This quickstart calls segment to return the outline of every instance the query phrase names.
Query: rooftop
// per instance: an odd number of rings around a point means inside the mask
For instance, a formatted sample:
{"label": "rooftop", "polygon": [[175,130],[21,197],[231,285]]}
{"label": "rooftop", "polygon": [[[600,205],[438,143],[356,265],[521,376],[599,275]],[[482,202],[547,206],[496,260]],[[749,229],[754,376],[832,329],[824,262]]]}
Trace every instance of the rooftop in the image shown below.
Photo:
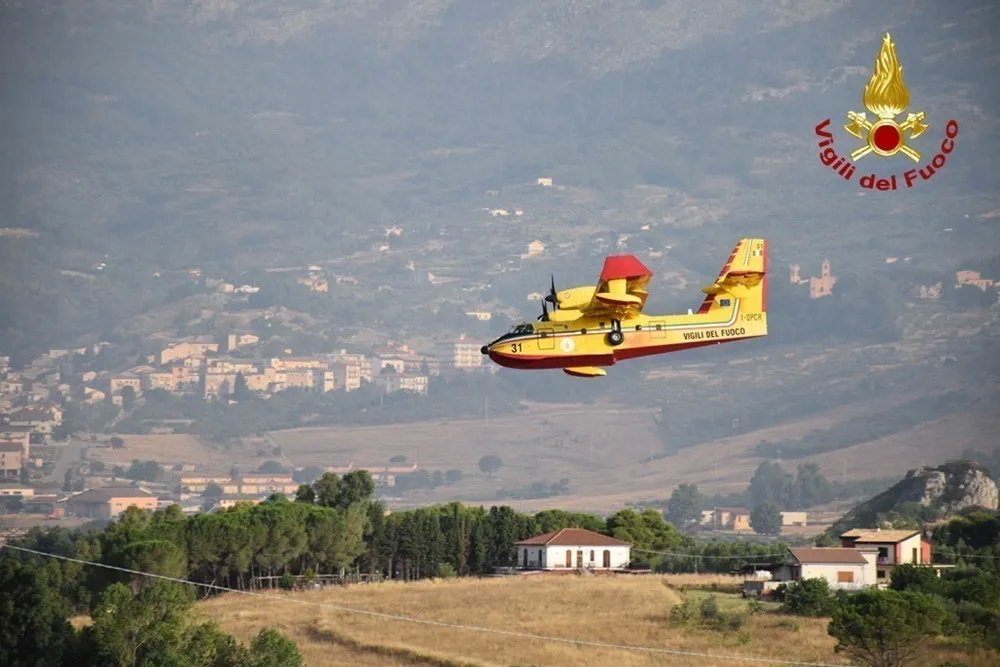
{"label": "rooftop", "polygon": [[832,563],[855,564],[864,564],[867,562],[863,555],[857,550],[852,548],[821,548],[814,547],[810,548],[790,548],[789,551],[798,563]]}
{"label": "rooftop", "polygon": [[539,535],[517,542],[516,545],[529,546],[631,546],[630,543],[585,529],[569,528],[564,529]]}
{"label": "rooftop", "polygon": [[106,502],[113,498],[154,498],[154,495],[143,489],[136,487],[102,487],[87,490],[75,495],[70,498],[73,502],[94,503]]}
{"label": "rooftop", "polygon": [[895,543],[900,542],[920,534],[920,530],[892,530],[870,529],[853,529],[842,534],[841,538],[854,538],[856,543]]}

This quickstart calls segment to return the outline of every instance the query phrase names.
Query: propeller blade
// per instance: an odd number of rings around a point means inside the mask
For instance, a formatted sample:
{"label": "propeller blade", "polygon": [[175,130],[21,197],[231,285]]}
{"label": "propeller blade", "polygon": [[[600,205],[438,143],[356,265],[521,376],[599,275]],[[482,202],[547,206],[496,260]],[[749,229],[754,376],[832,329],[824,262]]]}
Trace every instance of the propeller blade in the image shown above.
{"label": "propeller blade", "polygon": [[539,316],[538,320],[541,321],[547,321],[548,319],[548,314],[546,302],[543,300],[542,304],[543,308],[543,312],[541,316]]}
{"label": "propeller blade", "polygon": [[554,274],[550,274],[551,283],[550,284],[550,293],[544,299],[548,301],[553,304],[554,310],[558,310],[559,304],[556,290],[554,280]]}

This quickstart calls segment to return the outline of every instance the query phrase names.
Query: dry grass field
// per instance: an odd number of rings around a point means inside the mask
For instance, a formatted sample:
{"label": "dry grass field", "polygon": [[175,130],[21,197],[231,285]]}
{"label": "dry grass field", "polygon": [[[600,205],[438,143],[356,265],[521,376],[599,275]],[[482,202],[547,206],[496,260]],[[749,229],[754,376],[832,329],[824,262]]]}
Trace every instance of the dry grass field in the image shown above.
{"label": "dry grass field", "polygon": [[[842,664],[846,661],[833,651],[834,640],[826,634],[827,619],[798,618],[768,613],[749,617],[741,633],[728,633],[696,626],[674,627],[668,622],[669,610],[686,595],[680,590],[698,582],[663,576],[570,576],[541,575],[495,579],[461,579],[368,585],[313,592],[275,593],[284,600],[265,601],[233,594],[210,599],[197,605],[201,612],[244,640],[268,624],[296,639],[308,665],[611,665],[633,667],[648,665],[754,665],[740,658],[765,658]],[[322,605],[332,604],[450,623],[596,642],[697,652],[719,657],[694,656],[620,648],[575,645],[546,640],[423,624],[346,612]],[[932,646],[922,665],[935,665],[950,659],[978,666],[990,663],[975,656],[961,655],[942,646]],[[744,604],[735,596],[721,596],[733,608]]]}

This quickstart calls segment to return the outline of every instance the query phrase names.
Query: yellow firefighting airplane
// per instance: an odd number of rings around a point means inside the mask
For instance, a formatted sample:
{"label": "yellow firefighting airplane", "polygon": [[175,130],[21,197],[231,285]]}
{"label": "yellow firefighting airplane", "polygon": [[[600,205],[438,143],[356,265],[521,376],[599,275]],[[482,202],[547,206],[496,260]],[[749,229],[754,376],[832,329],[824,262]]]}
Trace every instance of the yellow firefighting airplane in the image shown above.
{"label": "yellow firefighting airplane", "polygon": [[[578,287],[557,292],[553,279],[550,293],[543,302],[543,312],[537,324],[524,323],[482,348],[481,352],[502,366],[521,369],[544,369],[561,368],[569,375],[580,377],[605,376],[602,366],[610,366],[620,360],[767,335],[766,306],[766,275],[767,247],[764,239],[744,238],[738,243],[714,283],[702,290],[707,295],[697,312],[675,315],[647,315],[641,312],[649,294],[645,289],[653,274],[633,255],[607,256],[597,286]],[[553,312],[548,312],[547,303],[553,304]]]}

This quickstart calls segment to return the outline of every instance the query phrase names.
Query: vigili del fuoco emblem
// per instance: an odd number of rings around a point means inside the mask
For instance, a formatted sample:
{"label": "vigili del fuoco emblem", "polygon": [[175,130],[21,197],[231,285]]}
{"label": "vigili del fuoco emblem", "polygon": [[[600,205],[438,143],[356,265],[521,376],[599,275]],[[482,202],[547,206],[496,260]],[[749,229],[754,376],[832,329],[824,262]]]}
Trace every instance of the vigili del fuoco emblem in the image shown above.
{"label": "vigili del fuoco emblem", "polygon": [[920,161],[920,153],[906,144],[907,135],[914,140],[930,127],[924,123],[925,115],[923,111],[908,114],[902,123],[897,123],[896,118],[909,106],[910,98],[903,77],[903,69],[896,56],[895,45],[888,33],[884,36],[872,75],[864,89],[862,99],[864,106],[878,118],[873,123],[868,120],[865,112],[857,113],[851,110],[847,114],[848,124],[843,127],[851,134],[866,141],[866,145],[859,148],[851,153],[851,159],[856,162],[871,152],[883,156],[891,156],[900,151],[914,161]]}

